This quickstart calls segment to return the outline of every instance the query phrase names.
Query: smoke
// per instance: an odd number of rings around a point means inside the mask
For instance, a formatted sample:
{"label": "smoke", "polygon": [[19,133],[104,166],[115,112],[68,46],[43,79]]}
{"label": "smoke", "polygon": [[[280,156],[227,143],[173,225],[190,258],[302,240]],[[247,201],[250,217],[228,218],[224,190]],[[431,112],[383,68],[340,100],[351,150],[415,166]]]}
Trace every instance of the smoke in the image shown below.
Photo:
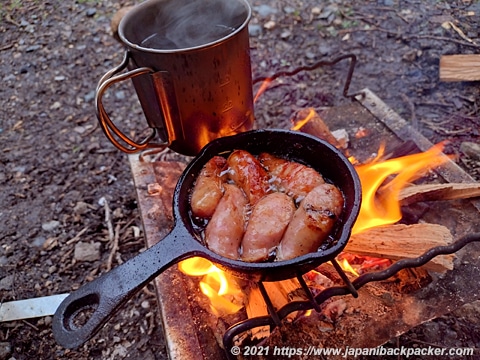
{"label": "smoke", "polygon": [[206,44],[222,38],[233,32],[246,20],[247,12],[246,7],[240,1],[224,0],[173,0],[162,3],[159,13],[155,20],[154,28],[149,31],[150,33],[141,43],[142,47],[166,50],[169,49],[178,49],[194,47]]}

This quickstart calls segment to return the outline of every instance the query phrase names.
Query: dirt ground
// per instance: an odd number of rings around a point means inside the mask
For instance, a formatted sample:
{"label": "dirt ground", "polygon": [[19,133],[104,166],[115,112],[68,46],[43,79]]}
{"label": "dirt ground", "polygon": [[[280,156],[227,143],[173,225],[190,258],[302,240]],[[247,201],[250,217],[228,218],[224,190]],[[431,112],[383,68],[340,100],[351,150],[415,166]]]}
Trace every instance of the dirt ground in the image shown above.
{"label": "dirt ground", "polygon": [[[69,292],[136,254],[145,247],[130,169],[126,156],[111,145],[97,124],[93,103],[96,84],[103,74],[121,61],[124,49],[110,34],[110,20],[116,11],[133,2],[104,0],[50,1],[26,0],[3,0],[0,5],[0,141],[1,145],[0,160],[0,302],[4,302]],[[351,53],[359,57],[351,87],[352,92],[368,87],[431,141],[450,140],[449,151],[460,156],[459,164],[475,178],[480,179],[480,152],[470,145],[480,140],[480,87],[478,82],[441,83],[438,78],[440,55],[478,53],[480,48],[478,21],[480,1],[399,0],[351,1],[277,0],[268,2],[252,0],[254,11],[250,26],[253,77],[263,76]],[[167,356],[153,287],[149,286],[125,306],[95,337],[77,350],[66,350],[55,343],[51,331],[51,317],[0,323],[0,359],[163,359]],[[290,127],[289,120],[296,110],[309,106],[321,109],[346,102],[341,93],[348,63],[301,74],[278,83],[261,98],[256,106],[257,127]],[[469,346],[480,348],[480,306],[474,304],[415,328],[391,342],[391,346],[431,344],[442,347]],[[126,85],[111,90],[106,105],[115,121],[137,136],[143,129],[142,115],[131,87]],[[89,253],[79,253],[79,243],[84,243]]]}

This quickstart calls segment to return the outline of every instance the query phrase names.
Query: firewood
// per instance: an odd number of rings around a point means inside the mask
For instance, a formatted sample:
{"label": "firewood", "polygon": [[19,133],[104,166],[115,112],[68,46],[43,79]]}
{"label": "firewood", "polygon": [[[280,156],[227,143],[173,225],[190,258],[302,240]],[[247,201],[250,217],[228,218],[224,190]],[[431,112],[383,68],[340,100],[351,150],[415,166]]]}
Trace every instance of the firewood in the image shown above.
{"label": "firewood", "polygon": [[400,193],[399,199],[403,205],[408,205],[417,202],[424,201],[443,200],[466,199],[480,196],[480,183],[448,183],[444,184],[436,184],[414,185],[404,188]]}
{"label": "firewood", "polygon": [[[257,284],[252,282],[250,285],[245,288],[247,299],[245,307],[247,314],[248,318],[251,318],[268,315],[268,312],[266,304],[260,291]],[[268,337],[270,334],[270,326],[263,326],[252,329],[251,338],[253,340],[259,340]]]}
{"label": "firewood", "polygon": [[445,55],[440,58],[440,67],[439,72],[440,80],[445,82],[466,81],[476,81],[480,80],[480,54],[472,54],[470,55]]}
{"label": "firewood", "polygon": [[327,125],[324,121],[319,115],[313,108],[306,108],[297,112],[296,116],[293,120],[294,125],[294,129],[317,137],[328,142],[338,148],[342,148],[342,146],[336,138],[332,133]]}
{"label": "firewood", "polygon": [[[428,250],[434,247],[448,245],[453,242],[453,237],[447,227],[441,225],[428,223],[423,223],[419,224],[407,225],[401,224],[389,225],[372,228],[358,234],[352,235],[344,251],[349,253],[380,258],[386,258],[394,260],[398,260],[406,258],[415,258],[421,255]],[[433,271],[440,272],[453,269],[454,254],[438,256],[434,258],[424,266],[428,269]]]}

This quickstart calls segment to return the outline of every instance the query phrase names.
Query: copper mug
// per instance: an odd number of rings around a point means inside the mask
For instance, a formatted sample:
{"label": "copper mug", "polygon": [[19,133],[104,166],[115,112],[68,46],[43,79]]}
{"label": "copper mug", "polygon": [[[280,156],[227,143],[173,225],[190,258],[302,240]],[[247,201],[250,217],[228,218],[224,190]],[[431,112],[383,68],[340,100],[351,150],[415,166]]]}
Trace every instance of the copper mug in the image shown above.
{"label": "copper mug", "polygon": [[[246,0],[148,0],[131,9],[121,20],[118,29],[118,37],[127,50],[122,64],[106,73],[100,80],[96,90],[95,101],[97,117],[106,136],[116,147],[128,154],[150,148],[167,146],[178,153],[186,155],[196,155],[202,147],[215,138],[231,135],[253,129],[254,121],[252,79],[250,58],[248,25],[251,15],[251,8]],[[123,134],[109,117],[102,102],[103,95],[110,85],[131,78],[148,124],[153,132],[139,143]]]}

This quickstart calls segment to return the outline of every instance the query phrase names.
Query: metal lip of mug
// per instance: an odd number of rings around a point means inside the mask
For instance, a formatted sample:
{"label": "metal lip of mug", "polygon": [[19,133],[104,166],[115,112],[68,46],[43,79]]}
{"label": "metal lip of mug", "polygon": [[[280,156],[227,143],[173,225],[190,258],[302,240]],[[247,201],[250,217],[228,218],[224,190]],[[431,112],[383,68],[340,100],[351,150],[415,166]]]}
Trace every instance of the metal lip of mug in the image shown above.
{"label": "metal lip of mug", "polygon": [[[251,16],[251,9],[247,0],[148,0],[131,9],[121,20],[118,29],[118,37],[127,50],[120,65],[106,73],[100,80],[96,88],[95,103],[97,118],[107,138],[118,148],[127,153],[134,153],[145,149],[166,146],[183,155],[195,155],[209,142],[219,137],[232,135],[253,129],[254,120],[253,95],[248,26]],[[105,91],[114,84],[127,79],[131,79],[149,127],[153,130],[143,141],[137,142],[124,135],[107,114],[102,101]]]}

